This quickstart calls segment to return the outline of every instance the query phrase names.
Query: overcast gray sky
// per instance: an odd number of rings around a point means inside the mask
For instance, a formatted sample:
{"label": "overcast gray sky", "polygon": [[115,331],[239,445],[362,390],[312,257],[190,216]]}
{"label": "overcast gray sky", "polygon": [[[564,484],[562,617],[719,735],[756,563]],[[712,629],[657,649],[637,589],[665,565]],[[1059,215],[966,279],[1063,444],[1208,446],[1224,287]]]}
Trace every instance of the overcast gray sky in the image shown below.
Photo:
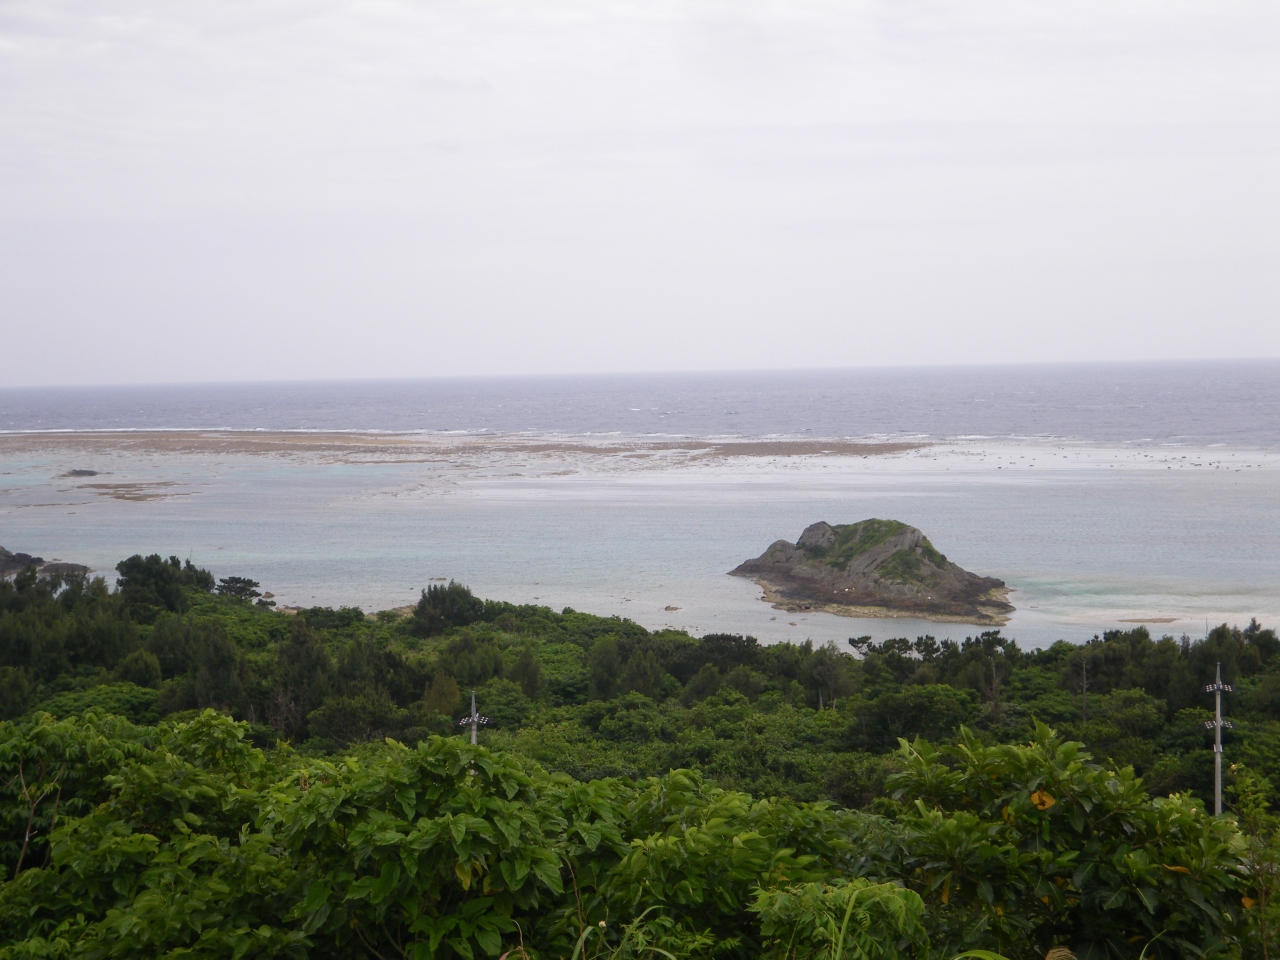
{"label": "overcast gray sky", "polygon": [[118,0],[0,0],[0,385],[46,384],[1280,355],[1280,5],[1271,0],[977,0],[637,2],[256,0],[185,3]]}

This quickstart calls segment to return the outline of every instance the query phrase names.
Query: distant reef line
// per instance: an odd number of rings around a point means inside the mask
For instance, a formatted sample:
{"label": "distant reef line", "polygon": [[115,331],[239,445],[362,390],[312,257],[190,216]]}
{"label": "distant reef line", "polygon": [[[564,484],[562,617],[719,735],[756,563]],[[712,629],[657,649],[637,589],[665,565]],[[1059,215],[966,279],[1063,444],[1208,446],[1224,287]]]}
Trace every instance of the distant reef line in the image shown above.
{"label": "distant reef line", "polygon": [[546,435],[502,435],[354,432],[337,431],[177,430],[57,431],[0,433],[0,454],[55,450],[95,453],[130,452],[153,454],[321,454],[364,457],[383,455],[399,460],[421,454],[436,456],[482,453],[540,455],[575,454],[596,456],[683,454],[692,459],[716,459],[737,457],[768,458],[804,456],[880,456],[917,450],[933,445],[924,441],[890,441],[841,438],[704,438],[621,436],[561,437]]}

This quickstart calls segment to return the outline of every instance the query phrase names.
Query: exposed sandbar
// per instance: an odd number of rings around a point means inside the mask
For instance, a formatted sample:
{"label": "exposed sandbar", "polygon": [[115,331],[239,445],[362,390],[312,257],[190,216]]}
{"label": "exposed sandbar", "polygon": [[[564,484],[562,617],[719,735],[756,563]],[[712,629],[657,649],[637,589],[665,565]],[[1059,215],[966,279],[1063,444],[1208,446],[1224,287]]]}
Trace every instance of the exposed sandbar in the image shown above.
{"label": "exposed sandbar", "polygon": [[684,459],[767,458],[810,456],[878,456],[916,450],[929,445],[917,442],[875,442],[844,439],[712,440],[700,439],[616,437],[557,439],[511,436],[455,436],[329,432],[208,431],[44,432],[0,434],[0,457],[51,451],[75,451],[89,455],[110,453],[305,456],[356,462],[405,461],[508,454],[556,457],[570,455],[609,456],[684,455]]}

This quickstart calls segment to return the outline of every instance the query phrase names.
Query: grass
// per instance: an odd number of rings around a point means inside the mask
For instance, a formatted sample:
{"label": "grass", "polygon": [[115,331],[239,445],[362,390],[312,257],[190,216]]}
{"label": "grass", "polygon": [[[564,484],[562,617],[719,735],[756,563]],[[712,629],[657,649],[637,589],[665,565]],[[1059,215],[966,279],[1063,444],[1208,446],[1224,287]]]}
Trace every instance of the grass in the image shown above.
{"label": "grass", "polygon": [[[872,518],[853,524],[832,526],[836,536],[835,544],[827,548],[811,548],[807,551],[811,557],[823,560],[829,565],[843,571],[857,557],[881,545],[909,528],[907,524],[899,521]],[[914,556],[926,558],[939,567],[947,560],[925,537]],[[893,554],[890,559],[909,552],[904,550]],[[898,563],[907,564],[912,562],[904,559]],[[911,571],[904,567],[904,572]]]}
{"label": "grass", "polygon": [[897,551],[884,560],[875,570],[876,576],[901,583],[923,583],[925,579],[921,575],[921,568],[927,559],[937,568],[947,561],[944,556],[936,550],[925,538],[920,545],[913,549],[905,548]]}

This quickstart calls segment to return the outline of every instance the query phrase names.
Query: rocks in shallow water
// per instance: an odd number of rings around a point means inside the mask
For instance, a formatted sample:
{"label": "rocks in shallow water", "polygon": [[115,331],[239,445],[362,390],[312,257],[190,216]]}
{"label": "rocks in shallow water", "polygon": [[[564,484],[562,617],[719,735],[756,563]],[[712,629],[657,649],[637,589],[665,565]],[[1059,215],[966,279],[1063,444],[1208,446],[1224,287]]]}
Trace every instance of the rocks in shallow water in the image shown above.
{"label": "rocks in shallow water", "polygon": [[40,576],[77,576],[86,574],[90,572],[90,568],[81,564],[57,561],[44,564],[37,569]]}
{"label": "rocks in shallow water", "polygon": [[836,525],[820,522],[807,527],[795,544],[779,539],[759,557],[742,564],[730,574],[752,578],[765,589],[765,598],[780,610],[816,610],[852,616],[907,617],[988,625],[1003,625],[1015,608],[1008,602],[1005,581],[970,573],[945,558],[917,528],[895,520],[868,519],[854,524]]}
{"label": "rocks in shallow water", "polygon": [[84,565],[59,561],[46,562],[43,558],[24,553],[14,553],[0,546],[0,577],[9,577],[15,575],[28,566],[35,565],[40,576],[55,576],[82,575],[90,572],[90,568]]}
{"label": "rocks in shallow water", "polygon": [[12,576],[27,566],[33,564],[39,567],[45,563],[43,558],[24,553],[13,553],[0,546],[0,576]]}

